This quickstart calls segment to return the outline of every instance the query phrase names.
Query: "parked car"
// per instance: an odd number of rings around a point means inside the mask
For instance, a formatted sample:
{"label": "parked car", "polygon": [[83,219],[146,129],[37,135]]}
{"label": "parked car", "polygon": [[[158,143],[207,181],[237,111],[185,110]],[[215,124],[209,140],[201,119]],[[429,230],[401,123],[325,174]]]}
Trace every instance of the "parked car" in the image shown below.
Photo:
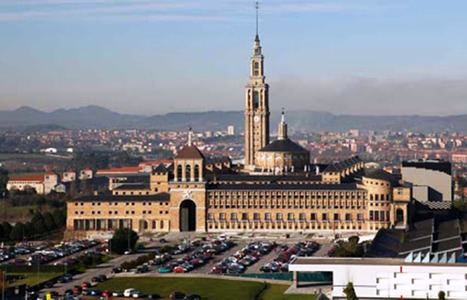
{"label": "parked car", "polygon": [[129,289],[124,290],[123,295],[125,297],[131,297],[133,293],[137,292],[137,290],[133,288],[129,288]]}
{"label": "parked car", "polygon": [[181,292],[177,291],[172,292],[169,296],[170,300],[184,300],[185,296],[185,294]]}

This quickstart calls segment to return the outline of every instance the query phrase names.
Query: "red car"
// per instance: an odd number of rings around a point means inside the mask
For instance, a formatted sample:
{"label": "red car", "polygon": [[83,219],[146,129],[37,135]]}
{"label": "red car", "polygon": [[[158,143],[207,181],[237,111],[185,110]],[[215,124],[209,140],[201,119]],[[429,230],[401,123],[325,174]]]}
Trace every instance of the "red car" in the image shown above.
{"label": "red car", "polygon": [[90,283],[86,281],[84,281],[83,283],[82,281],[81,288],[84,289],[88,289],[90,287]]}
{"label": "red car", "polygon": [[112,293],[110,291],[106,290],[104,290],[101,294],[102,297],[108,297],[112,296]]}
{"label": "red car", "polygon": [[176,273],[185,273],[186,271],[186,269],[180,266],[176,266],[175,268],[174,266],[173,272]]}

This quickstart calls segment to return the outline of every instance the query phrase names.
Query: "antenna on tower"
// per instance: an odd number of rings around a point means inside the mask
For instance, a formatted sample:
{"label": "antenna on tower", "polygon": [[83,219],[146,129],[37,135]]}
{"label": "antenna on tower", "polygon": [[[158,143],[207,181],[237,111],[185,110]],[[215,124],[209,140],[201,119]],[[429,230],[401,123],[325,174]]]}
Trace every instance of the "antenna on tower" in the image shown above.
{"label": "antenna on tower", "polygon": [[259,6],[259,2],[257,1],[255,2],[256,16],[256,37],[260,36],[259,35],[258,16]]}

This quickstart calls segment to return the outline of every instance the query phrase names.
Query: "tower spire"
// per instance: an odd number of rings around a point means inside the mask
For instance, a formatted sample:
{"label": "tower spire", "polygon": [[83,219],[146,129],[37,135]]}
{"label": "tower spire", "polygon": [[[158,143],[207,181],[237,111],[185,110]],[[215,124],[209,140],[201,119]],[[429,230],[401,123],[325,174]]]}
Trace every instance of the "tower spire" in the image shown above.
{"label": "tower spire", "polygon": [[256,16],[256,35],[255,39],[258,40],[259,40],[259,24],[258,20],[259,6],[259,2],[257,1],[255,2]]}
{"label": "tower spire", "polygon": [[283,140],[288,138],[287,128],[287,124],[285,121],[285,111],[283,107],[282,109],[281,118],[281,122],[279,123],[278,132],[278,140]]}
{"label": "tower spire", "polygon": [[193,132],[191,127],[189,127],[188,138],[188,146],[192,146],[192,138]]}

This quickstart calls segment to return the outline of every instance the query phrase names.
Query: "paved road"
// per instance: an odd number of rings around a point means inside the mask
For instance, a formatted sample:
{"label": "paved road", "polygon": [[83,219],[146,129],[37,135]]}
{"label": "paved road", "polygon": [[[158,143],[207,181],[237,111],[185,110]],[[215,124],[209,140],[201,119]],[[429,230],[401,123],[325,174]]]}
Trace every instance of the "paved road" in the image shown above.
{"label": "paved road", "polygon": [[46,264],[49,265],[57,265],[62,264],[69,259],[76,258],[83,255],[88,252],[91,251],[95,250],[101,246],[101,244],[97,244],[97,245],[82,250],[73,254],[57,259],[51,261]]}

